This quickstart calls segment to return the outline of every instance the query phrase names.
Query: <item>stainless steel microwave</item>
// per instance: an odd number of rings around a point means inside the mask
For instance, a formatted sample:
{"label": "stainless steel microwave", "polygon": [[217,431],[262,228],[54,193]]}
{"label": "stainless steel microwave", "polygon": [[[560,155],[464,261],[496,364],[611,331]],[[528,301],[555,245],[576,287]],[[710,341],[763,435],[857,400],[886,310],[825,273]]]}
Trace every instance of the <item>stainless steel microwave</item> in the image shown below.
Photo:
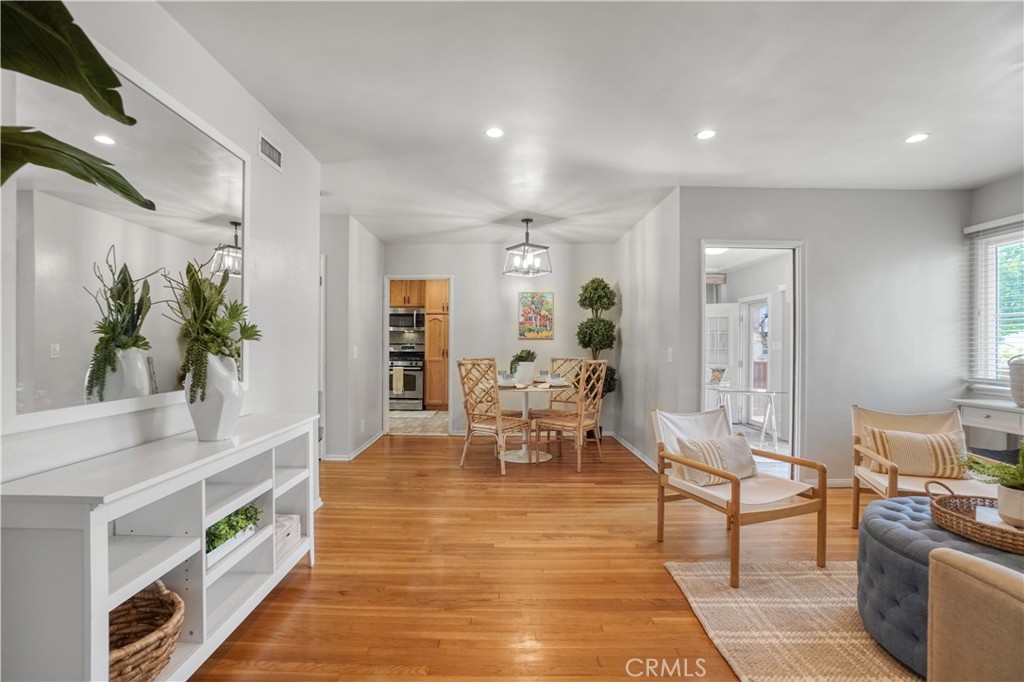
{"label": "stainless steel microwave", "polygon": [[389,331],[424,331],[425,327],[425,313],[423,308],[389,308]]}

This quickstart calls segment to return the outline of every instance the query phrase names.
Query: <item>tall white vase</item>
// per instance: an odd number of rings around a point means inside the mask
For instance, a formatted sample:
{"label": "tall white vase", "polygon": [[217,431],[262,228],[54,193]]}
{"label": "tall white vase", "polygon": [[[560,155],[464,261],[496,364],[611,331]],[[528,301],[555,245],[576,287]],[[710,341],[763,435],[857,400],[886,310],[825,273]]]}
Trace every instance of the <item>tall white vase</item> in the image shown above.
{"label": "tall white vase", "polygon": [[[206,398],[203,402],[198,394],[194,403],[188,404],[189,410],[199,441],[217,441],[227,439],[233,436],[242,405],[243,395],[241,384],[238,380],[237,365],[233,358],[225,356],[216,356],[207,353],[207,377]],[[186,377],[184,384],[187,399],[192,377],[190,372]]]}
{"label": "tall white vase", "polygon": [[150,395],[150,387],[149,374],[145,356],[139,348],[116,349],[116,371],[112,371],[107,367],[103,397],[104,402]]}
{"label": "tall white vase", "polygon": [[516,380],[522,383],[529,383],[533,381],[535,373],[535,362],[520,362],[514,375]]}
{"label": "tall white vase", "polygon": [[1024,407],[1024,355],[1018,355],[1009,359],[1008,363],[1008,369],[1010,377],[1011,393],[1013,400],[1017,406]]}

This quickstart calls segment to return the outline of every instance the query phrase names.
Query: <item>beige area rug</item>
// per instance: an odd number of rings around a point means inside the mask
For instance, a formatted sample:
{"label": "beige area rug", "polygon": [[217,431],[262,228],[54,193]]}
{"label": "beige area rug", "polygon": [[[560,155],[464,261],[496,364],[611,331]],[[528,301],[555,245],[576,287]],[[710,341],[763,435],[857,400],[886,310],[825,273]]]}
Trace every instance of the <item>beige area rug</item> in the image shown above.
{"label": "beige area rug", "polygon": [[390,418],[395,419],[428,419],[436,415],[437,411],[411,411],[395,410],[389,412]]}
{"label": "beige area rug", "polygon": [[739,589],[728,586],[728,563],[697,563],[667,562],[665,566],[681,589],[709,636],[738,677],[745,682],[877,681],[916,680],[921,679],[889,655],[864,629],[856,604],[857,575],[855,562],[831,562],[824,570],[809,562],[741,564]]}

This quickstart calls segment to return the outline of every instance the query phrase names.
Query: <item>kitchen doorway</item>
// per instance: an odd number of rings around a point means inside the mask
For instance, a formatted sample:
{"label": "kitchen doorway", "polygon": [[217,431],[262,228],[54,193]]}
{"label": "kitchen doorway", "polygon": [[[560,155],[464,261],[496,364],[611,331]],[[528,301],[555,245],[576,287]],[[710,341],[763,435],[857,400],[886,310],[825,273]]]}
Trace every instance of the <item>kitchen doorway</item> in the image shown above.
{"label": "kitchen doorway", "polygon": [[449,375],[450,279],[442,277],[433,278],[387,277],[386,281],[387,327],[385,356],[387,360],[385,393],[388,418],[386,432],[395,435],[449,435]]}
{"label": "kitchen doorway", "polygon": [[[705,241],[704,246],[704,277],[702,331],[702,410],[710,410],[722,405],[728,413],[733,433],[745,433],[754,448],[799,457],[799,357],[802,320],[799,315],[800,244],[786,243]],[[762,458],[758,463],[759,470],[790,477],[795,474],[789,465]]]}

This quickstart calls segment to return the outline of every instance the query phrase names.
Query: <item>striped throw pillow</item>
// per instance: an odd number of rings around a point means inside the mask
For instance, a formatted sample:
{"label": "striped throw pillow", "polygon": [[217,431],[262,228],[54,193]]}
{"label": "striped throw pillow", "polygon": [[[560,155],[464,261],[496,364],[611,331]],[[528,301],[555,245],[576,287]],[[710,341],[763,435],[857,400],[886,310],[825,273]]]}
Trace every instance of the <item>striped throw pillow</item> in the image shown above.
{"label": "striped throw pillow", "polygon": [[[694,440],[678,439],[679,455],[734,474],[743,479],[757,475],[756,464],[748,442],[742,434],[739,434],[712,440]],[[699,486],[709,486],[728,482],[727,479],[679,464],[673,464],[674,470],[687,481]]]}
{"label": "striped throw pillow", "polygon": [[964,431],[960,430],[936,434],[927,434],[877,429],[865,425],[864,430],[870,447],[880,455],[896,464],[900,474],[907,475],[957,479],[966,477],[966,471],[959,461],[960,456],[966,452]]}

